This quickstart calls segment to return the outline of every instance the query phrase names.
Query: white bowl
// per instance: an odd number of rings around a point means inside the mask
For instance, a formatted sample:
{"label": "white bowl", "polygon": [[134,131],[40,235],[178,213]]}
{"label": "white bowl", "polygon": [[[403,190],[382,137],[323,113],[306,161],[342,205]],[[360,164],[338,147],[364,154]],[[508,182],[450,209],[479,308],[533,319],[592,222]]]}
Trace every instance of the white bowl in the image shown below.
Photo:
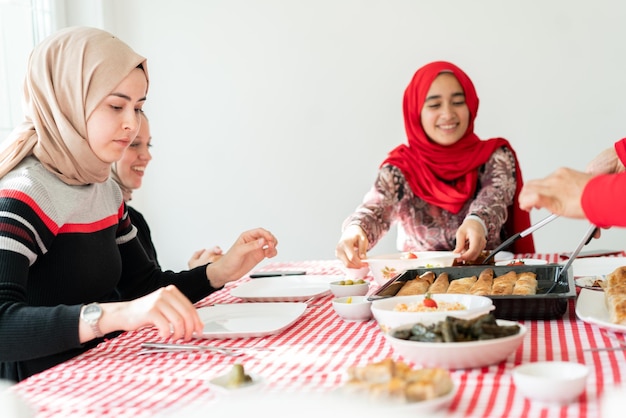
{"label": "white bowl", "polygon": [[443,310],[424,312],[396,311],[395,308],[400,304],[404,304],[408,306],[418,305],[423,302],[425,295],[398,296],[373,301],[371,309],[374,317],[377,321],[383,331],[386,332],[393,328],[403,325],[420,323],[424,325],[430,325],[444,320],[448,316],[467,319],[471,319],[490,312],[495,309],[492,299],[483,296],[460,294],[435,294],[430,297],[436,302],[443,302],[447,304],[458,303],[462,304],[467,309],[461,310]]}
{"label": "white bowl", "polygon": [[346,297],[336,298],[332,300],[332,305],[336,313],[342,318],[347,321],[366,321],[371,319],[371,301],[367,300],[367,296],[348,296]]}
{"label": "white bowl", "polygon": [[526,397],[536,401],[563,405],[575,401],[584,391],[587,377],[589,373],[589,368],[582,364],[574,362],[558,361],[543,361],[539,362],[527,363],[516,367],[512,373],[514,382],[517,389]]}
{"label": "white bowl", "polygon": [[363,296],[367,294],[369,289],[369,283],[362,280],[355,282],[351,280],[347,279],[346,280],[336,281],[330,283],[330,289],[333,295],[338,298],[348,296]]}
{"label": "white bowl", "polygon": [[407,270],[428,267],[449,267],[453,265],[455,259],[459,257],[459,254],[449,251],[427,251],[423,252],[410,252],[418,258],[408,258],[409,252],[382,255],[368,257],[367,260],[372,276],[377,284],[382,285],[395,276]]}
{"label": "white bowl", "polygon": [[520,328],[518,333],[514,335],[495,339],[463,342],[421,342],[393,337],[394,331],[410,329],[412,325],[404,325],[392,329],[384,335],[396,354],[401,356],[407,361],[427,367],[441,367],[451,369],[477,368],[500,363],[517,350],[527,332],[527,328],[522,324],[517,322],[504,320],[497,320],[498,325],[504,326],[517,324]]}

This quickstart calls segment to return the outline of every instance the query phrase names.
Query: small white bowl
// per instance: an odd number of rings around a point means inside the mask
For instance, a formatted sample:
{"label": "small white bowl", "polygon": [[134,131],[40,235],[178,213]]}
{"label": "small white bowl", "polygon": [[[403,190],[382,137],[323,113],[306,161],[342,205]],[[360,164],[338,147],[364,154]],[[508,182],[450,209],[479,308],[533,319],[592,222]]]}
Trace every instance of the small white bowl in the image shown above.
{"label": "small white bowl", "polygon": [[374,317],[383,331],[386,332],[390,329],[403,325],[420,323],[427,326],[444,320],[448,316],[459,318],[469,319],[477,317],[490,312],[495,309],[492,299],[484,296],[460,294],[434,294],[430,297],[436,302],[444,302],[450,304],[455,303],[459,303],[467,308],[463,310],[443,310],[424,312],[398,311],[394,309],[400,304],[404,304],[408,306],[414,305],[418,305],[423,302],[425,295],[398,296],[373,301],[371,310]]}
{"label": "small white bowl", "polygon": [[[407,252],[374,256],[368,257],[367,262],[369,265],[372,276],[377,284],[382,285],[395,276],[402,273],[407,270],[428,267],[451,267],[460,254],[449,251],[426,251],[422,252]],[[409,258],[409,254],[413,254],[416,258]]]}
{"label": "small white bowl", "polygon": [[517,389],[526,397],[536,401],[562,405],[575,401],[584,391],[586,384],[586,380],[589,373],[589,368],[583,364],[574,362],[558,361],[542,361],[523,364],[513,369],[512,373],[514,382]]}
{"label": "small white bowl", "polygon": [[366,321],[370,319],[372,315],[371,310],[371,301],[368,300],[366,296],[348,296],[344,297],[336,298],[332,300],[332,305],[336,313],[342,318],[347,321]]}
{"label": "small white bowl", "polygon": [[337,281],[330,283],[330,289],[333,295],[338,298],[348,296],[363,296],[367,294],[369,289],[369,283],[362,280],[356,282],[348,279],[345,280]]}

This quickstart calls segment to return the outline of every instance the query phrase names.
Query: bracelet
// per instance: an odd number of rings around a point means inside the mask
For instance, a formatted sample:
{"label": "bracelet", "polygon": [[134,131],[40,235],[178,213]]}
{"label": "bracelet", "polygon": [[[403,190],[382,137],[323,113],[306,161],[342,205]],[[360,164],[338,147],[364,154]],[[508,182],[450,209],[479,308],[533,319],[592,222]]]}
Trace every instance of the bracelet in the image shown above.
{"label": "bracelet", "polygon": [[474,220],[480,223],[482,226],[484,230],[485,236],[487,236],[488,232],[487,226],[481,217],[474,213],[470,213],[472,214],[467,215],[465,219],[467,220],[468,219]]}

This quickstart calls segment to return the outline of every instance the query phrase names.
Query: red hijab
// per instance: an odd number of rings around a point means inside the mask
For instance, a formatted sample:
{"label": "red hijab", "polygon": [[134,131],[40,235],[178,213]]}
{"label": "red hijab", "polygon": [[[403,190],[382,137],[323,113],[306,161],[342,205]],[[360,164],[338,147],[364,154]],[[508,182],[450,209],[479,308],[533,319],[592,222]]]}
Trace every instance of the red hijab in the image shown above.
{"label": "red hijab", "polygon": [[[482,140],[473,132],[475,118],[477,113],[479,102],[473,83],[461,69],[448,62],[439,61],[427,64],[417,71],[405,91],[403,109],[408,145],[402,144],[391,151],[383,164],[392,164],[402,171],[414,194],[429,203],[453,213],[458,213],[467,201],[475,195],[479,169],[491,156],[494,151],[503,146],[508,148],[515,156],[517,188],[515,192],[513,204],[508,208],[508,217],[505,229],[508,237],[531,226],[529,213],[520,209],[518,203],[518,196],[523,184],[520,166],[515,153],[508,141],[502,137]],[[439,145],[428,138],[421,124],[421,112],[431,85],[437,76],[443,72],[451,73],[456,77],[463,89],[470,116],[468,128],[464,136],[454,144],[447,146]],[[518,253],[531,253],[535,252],[532,234],[513,243],[513,252]]]}

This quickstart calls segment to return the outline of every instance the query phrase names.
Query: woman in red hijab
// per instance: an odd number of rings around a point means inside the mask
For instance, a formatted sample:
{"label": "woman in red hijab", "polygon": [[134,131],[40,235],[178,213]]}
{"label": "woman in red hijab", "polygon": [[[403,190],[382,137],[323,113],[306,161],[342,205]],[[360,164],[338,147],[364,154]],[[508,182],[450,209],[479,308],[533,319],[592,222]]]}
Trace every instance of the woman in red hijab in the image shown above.
{"label": "woman in red hijab", "polygon": [[[398,250],[405,251],[455,250],[465,260],[475,260],[483,250],[494,248],[509,236],[530,226],[529,214],[519,209],[517,198],[523,183],[518,160],[509,142],[502,138],[482,140],[474,133],[474,121],[477,114],[479,100],[471,80],[462,70],[453,64],[439,61],[430,63],[419,69],[406,89],[403,104],[404,119],[408,142],[393,149],[381,165],[375,183],[355,212],[344,221],[342,236],[336,248],[336,255],[347,267],[358,268],[369,250],[380,240],[393,224],[397,223],[399,231]],[[532,235],[514,242],[512,250],[516,253],[531,253],[535,251]]]}

